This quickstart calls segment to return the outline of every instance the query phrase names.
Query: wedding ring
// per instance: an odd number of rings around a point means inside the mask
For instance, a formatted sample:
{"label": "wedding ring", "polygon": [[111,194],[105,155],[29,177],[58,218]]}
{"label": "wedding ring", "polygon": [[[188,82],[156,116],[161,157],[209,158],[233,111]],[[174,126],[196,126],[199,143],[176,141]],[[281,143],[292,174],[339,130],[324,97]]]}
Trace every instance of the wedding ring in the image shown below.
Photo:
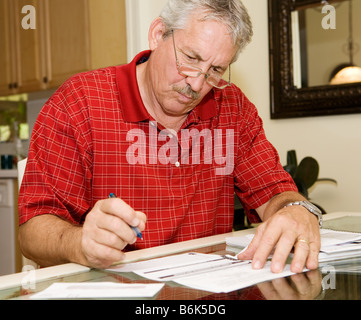
{"label": "wedding ring", "polygon": [[308,245],[309,245],[309,241],[305,239],[300,239],[296,241],[299,242],[303,242],[307,244]]}

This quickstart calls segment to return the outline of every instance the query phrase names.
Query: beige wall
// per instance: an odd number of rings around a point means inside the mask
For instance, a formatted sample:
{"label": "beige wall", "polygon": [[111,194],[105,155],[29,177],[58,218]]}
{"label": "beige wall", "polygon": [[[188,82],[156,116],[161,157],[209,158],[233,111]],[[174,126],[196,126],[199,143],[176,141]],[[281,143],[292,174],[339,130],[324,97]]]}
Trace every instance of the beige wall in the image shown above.
{"label": "beige wall", "polygon": [[[264,121],[264,126],[268,137],[279,151],[282,163],[285,164],[287,151],[293,149],[297,151],[298,161],[307,156],[311,156],[318,160],[320,167],[320,177],[330,177],[338,180],[338,186],[327,184],[317,185],[311,193],[312,200],[325,208],[328,212],[343,211],[361,211],[361,122],[361,114],[350,115],[280,120],[270,120],[270,113],[268,35],[268,17],[267,0],[243,0],[253,20],[255,34],[253,41],[246,49],[232,69],[234,81],[258,107],[260,114]],[[158,14],[166,0],[127,0],[127,9],[128,37],[136,35],[146,35],[131,44],[128,40],[128,51],[129,57],[133,57],[135,52],[148,48],[146,37],[150,21]]]}

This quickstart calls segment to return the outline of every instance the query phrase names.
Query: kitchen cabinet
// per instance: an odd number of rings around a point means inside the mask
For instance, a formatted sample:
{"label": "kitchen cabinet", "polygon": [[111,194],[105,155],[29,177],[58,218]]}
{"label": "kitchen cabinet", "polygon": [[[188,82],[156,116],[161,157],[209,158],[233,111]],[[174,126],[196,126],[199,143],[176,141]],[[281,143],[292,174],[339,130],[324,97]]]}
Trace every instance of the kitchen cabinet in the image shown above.
{"label": "kitchen cabinet", "polygon": [[46,74],[47,79],[45,79],[48,88],[53,88],[59,86],[68,78],[74,74],[85,71],[90,69],[89,34],[88,7],[88,1],[84,0],[43,0],[44,8],[45,39]]}
{"label": "kitchen cabinet", "polygon": [[[58,86],[70,76],[78,72],[89,70],[90,66],[89,49],[89,34],[87,0],[1,0],[1,18],[2,24],[0,34],[0,41],[5,45],[0,57],[3,73],[0,80],[0,91],[2,95],[37,91],[43,89],[53,88]],[[27,16],[21,10],[26,5],[32,5],[35,9],[36,29],[24,29],[22,25],[22,19]]]}
{"label": "kitchen cabinet", "polygon": [[[0,53],[0,96],[22,93],[34,92],[41,90],[56,88],[74,74],[104,66],[127,63],[126,51],[125,0],[107,0],[106,7],[104,1],[90,0],[0,0],[0,43],[4,44]],[[21,20],[28,14],[22,13],[22,9],[26,4],[34,7],[36,11],[36,29],[23,29]]]}
{"label": "kitchen cabinet", "polygon": [[[31,30],[25,30],[21,28],[21,9],[19,10],[21,3],[25,5],[25,1],[12,0],[0,0],[0,19],[1,23],[0,32],[0,43],[3,44],[0,53],[1,72],[0,77],[0,94],[9,94],[19,92],[39,90],[43,87],[42,82],[42,77],[41,62],[39,40],[39,29]],[[35,5],[35,1],[26,1],[30,5]]]}
{"label": "kitchen cabinet", "polygon": [[11,51],[9,39],[10,35],[9,27],[8,6],[8,2],[1,0],[0,3],[0,42],[1,46],[0,55],[0,63],[1,67],[0,78],[0,92],[3,92],[7,90],[9,85],[12,81],[11,76],[12,69],[11,68],[10,59]]}

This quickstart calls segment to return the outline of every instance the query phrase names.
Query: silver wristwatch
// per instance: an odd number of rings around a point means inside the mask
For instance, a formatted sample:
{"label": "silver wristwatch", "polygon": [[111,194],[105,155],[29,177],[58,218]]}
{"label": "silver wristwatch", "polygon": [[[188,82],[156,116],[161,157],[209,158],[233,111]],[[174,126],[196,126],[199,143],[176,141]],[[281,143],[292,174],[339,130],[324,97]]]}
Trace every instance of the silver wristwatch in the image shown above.
{"label": "silver wristwatch", "polygon": [[286,205],[285,207],[293,206],[294,205],[298,205],[302,206],[308,210],[310,212],[316,216],[317,216],[319,224],[319,227],[322,228],[323,219],[321,210],[316,206],[310,202],[308,201],[295,201],[297,202],[293,202]]}

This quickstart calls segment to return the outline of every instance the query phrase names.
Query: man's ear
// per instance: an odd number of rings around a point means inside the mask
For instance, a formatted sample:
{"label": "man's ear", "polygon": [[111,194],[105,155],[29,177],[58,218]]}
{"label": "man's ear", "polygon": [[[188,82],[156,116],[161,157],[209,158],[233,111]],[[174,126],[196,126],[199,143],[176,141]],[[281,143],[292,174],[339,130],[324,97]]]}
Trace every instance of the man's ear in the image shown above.
{"label": "man's ear", "polygon": [[151,51],[154,51],[158,46],[161,41],[163,41],[163,37],[166,29],[162,19],[159,16],[158,18],[154,20],[151,24],[148,35],[149,47]]}

